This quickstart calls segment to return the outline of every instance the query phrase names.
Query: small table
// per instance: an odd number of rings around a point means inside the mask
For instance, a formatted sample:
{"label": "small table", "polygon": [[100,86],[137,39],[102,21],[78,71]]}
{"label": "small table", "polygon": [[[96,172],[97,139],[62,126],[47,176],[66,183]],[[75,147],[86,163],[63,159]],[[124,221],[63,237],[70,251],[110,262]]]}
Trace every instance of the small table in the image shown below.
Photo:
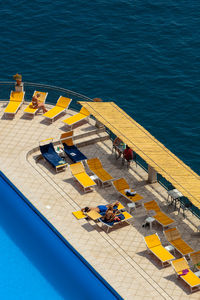
{"label": "small table", "polygon": [[103,216],[101,215],[97,212],[98,211],[92,210],[88,212],[87,211],[86,215],[91,218],[91,219],[95,221]]}
{"label": "small table", "polygon": [[179,198],[183,196],[181,192],[176,189],[172,189],[174,190],[169,190],[168,192],[168,196],[167,201],[170,196],[172,200],[170,204],[173,204],[173,200],[175,203],[175,208],[176,210],[176,206],[178,199],[179,201]]}
{"label": "small table", "polygon": [[61,148],[55,150],[57,154],[61,157],[65,157],[65,153],[63,149]]}
{"label": "small table", "polygon": [[[113,148],[115,151],[115,158],[118,159],[120,158],[123,153],[123,152],[126,147],[125,143],[124,145],[114,145],[113,143]],[[118,155],[117,157],[117,153],[118,151]]]}
{"label": "small table", "polygon": [[99,180],[98,176],[94,174],[95,175],[91,175],[90,178],[95,182],[98,184],[99,184]]}
{"label": "small table", "polygon": [[170,245],[168,245],[164,247],[167,251],[172,252],[174,253],[172,254],[175,254],[175,250],[174,246]]}
{"label": "small table", "polygon": [[152,228],[152,224],[155,220],[155,218],[151,217],[147,217],[145,220],[145,225],[147,222],[150,226],[150,231]]}
{"label": "small table", "polygon": [[200,270],[194,273],[197,277],[200,277]]}
{"label": "small table", "polygon": [[128,212],[130,213],[133,208],[134,210],[136,206],[134,202],[130,203],[127,204],[128,208]]}

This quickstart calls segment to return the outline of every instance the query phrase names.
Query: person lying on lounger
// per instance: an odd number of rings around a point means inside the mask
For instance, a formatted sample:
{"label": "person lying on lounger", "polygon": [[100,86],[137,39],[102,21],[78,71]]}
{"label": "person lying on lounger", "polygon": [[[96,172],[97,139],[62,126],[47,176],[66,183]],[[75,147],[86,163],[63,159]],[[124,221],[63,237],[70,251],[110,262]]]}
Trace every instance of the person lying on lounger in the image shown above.
{"label": "person lying on lounger", "polygon": [[109,206],[104,216],[103,218],[102,216],[102,220],[107,223],[109,223],[115,221],[119,221],[121,220],[119,216],[115,214],[117,213],[115,212],[114,211],[112,206]]}
{"label": "person lying on lounger", "polygon": [[[90,212],[88,211],[94,210],[98,212],[99,213],[107,213],[105,212],[109,209],[107,208],[112,208],[112,211],[115,206],[118,207],[119,203],[120,205],[119,201],[115,201],[114,203],[105,205],[100,205],[96,207],[85,207],[80,210],[84,213]],[[118,209],[114,209],[115,211]]]}
{"label": "person lying on lounger", "polygon": [[39,98],[40,96],[39,92],[37,95],[32,97],[32,105],[34,109],[40,108],[43,110],[43,114],[44,113],[48,111],[45,106],[43,102],[40,102]]}

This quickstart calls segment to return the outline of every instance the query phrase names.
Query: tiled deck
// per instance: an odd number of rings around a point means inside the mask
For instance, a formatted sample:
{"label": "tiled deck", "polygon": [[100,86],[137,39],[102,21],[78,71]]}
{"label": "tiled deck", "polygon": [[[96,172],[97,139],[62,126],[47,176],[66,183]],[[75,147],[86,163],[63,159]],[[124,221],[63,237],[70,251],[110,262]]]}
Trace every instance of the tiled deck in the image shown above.
{"label": "tiled deck", "polygon": [[[133,218],[129,225],[123,224],[118,225],[107,234],[97,225],[93,221],[77,220],[73,217],[72,212],[87,205],[92,206],[112,202],[120,198],[112,187],[101,188],[96,187],[93,192],[84,194],[78,184],[74,183],[69,169],[56,174],[49,164],[40,159],[37,164],[35,158],[39,153],[38,151],[27,157],[27,153],[37,146],[39,141],[50,137],[57,139],[65,129],[61,121],[66,115],[51,124],[38,114],[34,119],[23,116],[23,106],[14,119],[8,119],[3,116],[3,104],[1,104],[0,123],[1,133],[0,156],[1,170],[32,203],[77,250],[117,291],[125,299],[200,299],[200,291],[190,294],[189,288],[180,280],[176,279],[172,266],[163,269],[156,258],[147,253],[143,237],[157,231],[163,243],[167,244],[163,236],[161,226],[153,226],[152,231],[141,226],[146,216],[142,205],[132,212]],[[107,140],[93,145],[84,146],[80,149],[88,158],[99,157],[106,169],[114,178],[125,177],[130,185],[135,188],[137,192],[143,196],[145,201],[156,199],[164,210],[174,219],[185,240],[196,250],[200,250],[199,235],[195,230],[200,221],[188,212],[185,219],[166,204],[167,193],[159,184],[147,185],[146,181],[147,175],[145,171],[133,164],[129,170],[122,168],[120,159],[116,161],[114,155],[111,154],[111,141]],[[75,129],[76,133],[86,132],[90,128],[86,124]],[[120,200],[125,206],[126,201]]]}

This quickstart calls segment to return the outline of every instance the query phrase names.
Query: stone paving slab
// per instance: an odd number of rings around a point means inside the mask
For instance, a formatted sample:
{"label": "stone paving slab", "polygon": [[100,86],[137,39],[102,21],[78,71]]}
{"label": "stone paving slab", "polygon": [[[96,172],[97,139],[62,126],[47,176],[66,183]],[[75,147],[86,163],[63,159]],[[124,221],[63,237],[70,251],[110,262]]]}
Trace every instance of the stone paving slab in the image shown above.
{"label": "stone paving slab", "polygon": [[[0,159],[2,171],[32,203],[94,268],[113,286],[124,299],[200,299],[200,292],[190,294],[188,287],[181,281],[177,279],[171,267],[162,268],[157,260],[147,253],[144,242],[143,237],[154,232],[158,232],[162,242],[166,244],[160,225],[154,226],[151,231],[141,226],[146,216],[144,209],[141,205],[133,213],[133,217],[129,225],[119,224],[107,234],[103,229],[92,221],[82,220],[77,220],[73,217],[72,212],[82,207],[109,203],[119,199],[124,205],[128,204],[116,192],[112,186],[104,188],[96,187],[93,192],[84,194],[72,178],[69,168],[64,172],[56,173],[47,163],[40,159],[37,164],[35,158],[39,153],[38,151],[27,157],[27,153],[37,146],[39,141],[50,137],[58,137],[66,129],[61,121],[68,116],[63,116],[52,124],[45,121],[41,114],[36,115],[34,119],[24,117],[23,114],[24,104],[13,120],[5,118],[1,109],[0,115],[1,141],[0,148],[1,152]],[[99,157],[106,170],[116,178],[125,177],[130,185],[144,197],[144,203],[155,198],[164,211],[177,221],[176,223],[184,238],[195,250],[199,250],[199,236],[195,231],[199,221],[188,212],[185,219],[170,207],[166,205],[167,192],[158,184],[146,185],[147,173],[134,163],[129,170],[122,167],[120,160],[116,160],[111,153],[111,141],[105,141],[92,145],[85,146],[80,149],[88,158]],[[76,134],[87,132],[93,125],[85,124],[75,129]],[[71,110],[68,115],[74,114]]]}

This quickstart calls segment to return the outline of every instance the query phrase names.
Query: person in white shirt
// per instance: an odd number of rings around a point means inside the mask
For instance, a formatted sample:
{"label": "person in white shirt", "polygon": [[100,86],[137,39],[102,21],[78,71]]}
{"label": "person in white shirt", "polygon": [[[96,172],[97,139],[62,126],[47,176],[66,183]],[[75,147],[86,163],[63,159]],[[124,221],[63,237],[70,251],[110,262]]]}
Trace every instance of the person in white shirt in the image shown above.
{"label": "person in white shirt", "polygon": [[15,87],[15,92],[24,92],[24,85],[22,81],[22,75],[21,75],[17,73],[18,74],[16,74],[12,77],[16,80]]}

